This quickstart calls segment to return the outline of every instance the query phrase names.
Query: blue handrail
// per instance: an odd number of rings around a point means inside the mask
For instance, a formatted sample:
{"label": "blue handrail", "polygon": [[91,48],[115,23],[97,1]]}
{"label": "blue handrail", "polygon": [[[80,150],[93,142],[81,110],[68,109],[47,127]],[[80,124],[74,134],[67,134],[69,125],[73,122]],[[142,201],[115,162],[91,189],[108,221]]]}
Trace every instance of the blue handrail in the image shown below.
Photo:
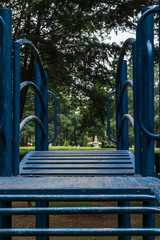
{"label": "blue handrail", "polygon": [[125,120],[128,120],[131,124],[131,125],[134,130],[134,118],[129,114],[124,114],[121,119],[120,125],[119,126],[118,137],[120,137],[122,132],[123,127]]}
{"label": "blue handrail", "polygon": [[48,90],[48,94],[52,95],[54,98],[54,137],[50,140],[47,142],[50,143],[52,142],[56,139],[57,135],[57,100],[56,95],[52,92]]}
{"label": "blue handrail", "polygon": [[22,82],[20,85],[20,92],[25,88],[29,87],[29,86],[33,88],[37,94],[41,102],[44,113],[46,110],[46,108],[44,100],[42,94],[40,90],[35,83],[34,83],[30,81],[24,81],[26,82]]}
{"label": "blue handrail", "polygon": [[42,79],[45,84],[48,82],[46,77],[42,62],[39,54],[38,51],[32,42],[27,39],[20,39],[16,41],[15,41],[14,45],[19,45],[19,47],[22,46],[27,46],[31,51],[37,63],[38,64]]}
{"label": "blue handrail", "polygon": [[121,90],[119,96],[118,102],[117,105],[117,111],[119,111],[121,106],[122,101],[124,93],[127,87],[130,86],[132,89],[133,91],[133,81],[129,80],[128,80],[122,85]]}
{"label": "blue handrail", "polygon": [[[21,132],[25,125],[30,121],[35,121],[38,125],[39,126],[42,133],[42,134],[41,138],[46,142],[47,140],[47,146],[46,144],[44,145],[48,147],[48,120],[47,122],[47,126],[46,123],[46,117],[45,120],[45,126],[43,126],[44,124],[43,120],[45,119],[43,117],[46,113],[48,119],[48,112],[47,108],[48,100],[46,103],[46,96],[44,100],[45,93],[44,90],[48,92],[48,84],[47,77],[43,68],[42,62],[38,52],[33,43],[26,39],[18,39],[14,44],[14,74],[13,89],[14,87],[13,94],[13,175],[18,175],[19,173],[19,132]],[[37,78],[37,81],[41,81],[42,78],[42,91],[40,91],[40,89],[36,84],[27,81],[21,84],[20,83],[20,49],[23,45],[29,48],[35,59],[41,76],[41,78]],[[38,116],[30,116],[25,119],[20,123],[20,90],[28,86],[29,86],[33,88],[37,94],[40,100],[42,108],[44,114],[41,114],[42,118],[42,119],[38,118]],[[41,106],[37,105],[38,109]],[[42,142],[39,138],[38,141]]]}
{"label": "blue handrail", "polygon": [[28,122],[33,121],[37,122],[42,132],[44,139],[46,136],[46,135],[44,127],[41,121],[38,117],[34,116],[29,116],[25,118],[20,124],[20,133],[21,133],[25,126]]}
{"label": "blue handrail", "polygon": [[117,140],[112,139],[110,135],[110,103],[109,99],[110,101],[110,96],[115,93],[117,92],[115,90],[110,93],[109,94],[107,98],[107,133],[108,137],[113,143],[117,143]]}
{"label": "blue handrail", "polygon": [[[158,141],[160,141],[160,135],[155,134],[146,129],[142,120],[142,110],[143,112],[142,105],[142,98],[141,94],[142,86],[142,59],[142,47],[141,43],[142,37],[142,25],[146,17],[150,15],[151,14],[159,12],[159,6],[157,6],[153,8],[148,10],[145,12],[143,14],[139,20],[137,26],[137,62],[138,66],[137,77],[138,80],[141,85],[138,89],[137,87],[137,96],[139,103],[138,113],[137,118],[139,125],[144,134],[145,134],[149,137]],[[148,40],[146,47],[148,61],[150,61],[150,57],[153,53],[153,51],[152,44]]]}
{"label": "blue handrail", "polygon": [[133,44],[136,40],[133,38],[128,38],[124,43],[121,49],[120,56],[118,62],[117,73],[117,77],[116,79],[117,85],[120,81],[121,74],[123,59],[124,61],[124,56],[126,52],[126,50],[127,50],[129,46],[133,46]]}

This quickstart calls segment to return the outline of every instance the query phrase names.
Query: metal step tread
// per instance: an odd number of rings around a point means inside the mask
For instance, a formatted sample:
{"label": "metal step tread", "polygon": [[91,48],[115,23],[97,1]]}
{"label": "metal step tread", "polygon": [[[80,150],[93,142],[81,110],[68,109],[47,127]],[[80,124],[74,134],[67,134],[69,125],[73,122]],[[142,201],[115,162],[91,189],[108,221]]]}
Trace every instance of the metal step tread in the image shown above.
{"label": "metal step tread", "polygon": [[98,151],[36,151],[28,153],[23,159],[20,164],[20,175],[34,175],[32,176],[41,175],[47,175],[70,176],[74,175],[87,176],[89,175],[93,176],[100,175],[120,175],[135,174],[135,167],[134,156],[131,152],[126,150],[110,151],[102,151],[96,150]]}

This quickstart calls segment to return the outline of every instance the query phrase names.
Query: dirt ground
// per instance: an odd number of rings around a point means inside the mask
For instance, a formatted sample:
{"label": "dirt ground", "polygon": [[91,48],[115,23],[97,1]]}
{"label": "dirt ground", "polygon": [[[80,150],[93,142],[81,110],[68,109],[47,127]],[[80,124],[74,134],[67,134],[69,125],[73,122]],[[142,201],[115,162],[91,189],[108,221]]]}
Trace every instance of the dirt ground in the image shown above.
{"label": "dirt ground", "polygon": [[[117,215],[101,214],[91,215],[87,214],[81,215],[75,214],[77,215],[51,215],[50,218],[50,228],[79,228],[77,227],[86,228],[114,228],[118,227],[118,219]],[[22,215],[24,216],[13,216],[12,221],[13,227],[16,228],[33,228],[35,225],[35,217],[33,216],[28,216]],[[113,202],[109,203],[103,202],[99,203],[97,202],[91,203],[50,203],[50,206],[60,207],[71,206],[79,206],[77,207],[84,206],[116,206],[116,203]],[[50,240],[76,240],[74,239],[81,240],[83,239],[88,240],[103,240],[101,239],[110,240],[115,240],[118,238],[116,237],[50,237]],[[142,215],[138,215],[132,214],[131,217],[131,227],[142,227]],[[11,239],[16,240],[33,240],[36,238],[32,237],[14,237]],[[28,203],[13,203],[13,207],[21,207],[28,206]],[[160,227],[160,215],[156,216],[156,227]],[[132,240],[138,240],[142,239],[142,237],[132,237]],[[135,202],[131,204],[133,205],[132,206],[140,205],[140,203],[135,203]],[[32,203],[31,206],[34,207],[36,203]],[[160,237],[157,237],[156,240],[160,240]]]}

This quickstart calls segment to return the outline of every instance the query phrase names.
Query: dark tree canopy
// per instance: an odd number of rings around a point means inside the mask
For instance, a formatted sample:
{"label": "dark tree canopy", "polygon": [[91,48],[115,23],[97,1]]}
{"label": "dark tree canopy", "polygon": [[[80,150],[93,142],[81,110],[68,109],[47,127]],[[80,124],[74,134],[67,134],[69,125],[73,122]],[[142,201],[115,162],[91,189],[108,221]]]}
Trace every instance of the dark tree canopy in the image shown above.
{"label": "dark tree canopy", "polygon": [[[58,108],[59,114],[65,115],[78,112],[79,119],[77,119],[79,126],[78,128],[80,133],[87,132],[93,136],[99,131],[99,135],[104,135],[106,115],[106,98],[108,91],[114,87],[114,76],[116,67],[116,63],[120,48],[117,44],[105,42],[112,30],[117,31],[135,30],[137,21],[141,10],[144,7],[152,6],[158,3],[157,1],[145,0],[117,0],[119,1],[108,0],[104,1],[100,0],[65,0],[61,1],[57,0],[13,0],[9,1],[3,0],[0,3],[0,7],[12,8],[13,14],[13,41],[20,38],[26,38],[32,41],[38,49],[41,55],[45,68],[49,75],[49,88],[57,95],[58,101]],[[34,60],[25,49],[22,55],[22,64],[21,71],[22,81],[33,79],[33,70]],[[21,101],[21,113],[23,112],[23,108],[27,92],[24,92]],[[63,116],[59,115],[59,123]],[[70,124],[73,124],[71,120]]]}

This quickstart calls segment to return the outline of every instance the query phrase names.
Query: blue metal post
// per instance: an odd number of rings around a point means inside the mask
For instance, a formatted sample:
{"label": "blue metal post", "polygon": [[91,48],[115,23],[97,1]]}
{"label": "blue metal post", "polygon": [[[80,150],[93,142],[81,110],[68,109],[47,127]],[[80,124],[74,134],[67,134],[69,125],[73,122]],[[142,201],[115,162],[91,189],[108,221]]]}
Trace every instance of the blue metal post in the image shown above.
{"label": "blue metal post", "polygon": [[122,144],[121,137],[118,137],[118,132],[121,119],[121,108],[118,112],[117,110],[117,106],[120,92],[120,82],[117,82],[117,75],[116,78],[116,132],[117,146],[117,150],[121,150],[122,148]]}
{"label": "blue metal post", "polygon": [[[48,85],[43,83],[39,69],[39,68],[36,62],[35,67],[35,82],[41,91],[43,96],[46,108],[45,114],[42,110],[41,104],[39,98],[36,93],[35,100],[35,114],[42,122],[44,126],[46,134],[46,138],[44,139],[38,125],[36,123],[35,130],[35,136],[36,150],[39,151],[48,150]],[[36,228],[48,228],[49,226],[49,216],[46,215],[46,216],[37,215],[36,218]],[[45,202],[38,202],[36,203],[36,207],[49,207],[49,203],[44,201]],[[38,240],[47,240],[50,238],[48,237],[39,237],[39,236],[35,238]],[[46,77],[47,79],[47,74]]]}
{"label": "blue metal post", "polygon": [[20,161],[19,150],[20,141],[19,138],[20,120],[20,44],[17,42],[15,42],[14,45],[14,52],[13,71],[13,175],[16,176],[19,174],[19,165]]}
{"label": "blue metal post", "polygon": [[[143,227],[146,228],[155,228],[155,214],[151,214],[151,213],[149,214],[143,214]],[[144,201],[143,204],[144,208],[145,206],[150,207],[154,207],[155,205],[155,201]],[[155,240],[155,236],[145,236],[144,235],[143,240]]]}
{"label": "blue metal post", "polygon": [[6,144],[4,144],[1,137],[0,138],[0,176],[11,176],[12,168],[12,13],[10,9],[0,9],[0,15],[3,19],[5,23],[6,26],[5,39],[6,50],[5,55],[6,53],[5,59],[0,59],[5,62],[5,73],[5,79],[1,77],[0,81],[4,81],[5,82],[1,82],[1,86],[5,86],[5,99],[1,100],[5,106],[5,117],[6,115],[5,124],[4,131],[3,131],[6,138]]}
{"label": "blue metal post", "polygon": [[[147,44],[148,44],[153,47],[153,29],[154,25],[153,14],[150,14],[150,15],[146,17],[142,25],[142,37],[141,41],[142,51],[142,88],[144,89],[140,89],[142,92],[142,119],[144,123],[144,125],[150,132],[154,133],[154,50],[148,54],[147,53]],[[142,134],[142,172],[143,176],[153,176],[154,174],[154,140],[150,138],[144,134]],[[144,13],[147,9],[146,8],[142,10]]]}
{"label": "blue metal post", "polygon": [[[36,215],[36,227],[39,228],[49,228],[49,216],[47,215]],[[45,202],[36,202],[36,207],[40,207],[42,208],[46,207],[45,208],[49,207],[49,203],[44,201]],[[47,236],[38,236],[37,235],[36,240],[49,240],[49,237]]]}
{"label": "blue metal post", "polygon": [[141,133],[139,125],[138,126],[137,115],[138,114],[137,112],[139,105],[138,107],[139,102],[137,100],[137,93],[136,89],[138,86],[139,85],[137,81],[136,80],[136,41],[134,41],[132,46],[133,64],[133,98],[134,116],[134,141],[135,159],[135,173],[137,174],[141,174],[142,167],[141,148]]}
{"label": "blue metal post", "polygon": [[38,87],[41,91],[43,96],[46,108],[45,114],[42,109],[40,100],[37,94],[36,93],[35,100],[35,114],[42,122],[44,126],[46,134],[46,138],[44,139],[38,125],[36,123],[35,128],[35,145],[36,151],[48,150],[48,85],[43,83],[39,69],[39,68],[36,62],[35,67],[35,82]]}
{"label": "blue metal post", "polygon": [[[130,221],[131,223],[130,218],[130,214],[118,214],[118,228],[129,228],[131,227],[130,224],[131,226]],[[118,204],[118,206],[123,207],[128,207],[130,206],[130,202],[128,201],[119,201]],[[129,236],[122,236],[124,237],[119,236],[118,239],[119,240],[129,240],[132,238]]]}
{"label": "blue metal post", "polygon": [[[4,81],[5,82],[1,82],[1,86],[5,86],[5,99],[1,99],[3,105],[4,103],[5,105],[5,124],[3,132],[3,134],[5,137],[6,142],[5,145],[1,137],[0,138],[0,176],[11,176],[12,170],[12,11],[9,9],[0,9],[0,15],[5,23],[6,30],[5,35],[5,47],[6,45],[5,54],[5,59],[1,59],[2,63],[4,60],[5,68],[2,70],[5,71],[5,78],[0,78],[0,81]],[[11,216],[0,216],[0,228],[10,228],[11,226]],[[0,202],[0,207],[11,207],[11,202]],[[12,238],[10,237],[0,237],[0,240],[9,240]],[[1,27],[0,32],[3,31]],[[5,49],[2,49],[1,54],[2,52]]]}
{"label": "blue metal post", "polygon": [[[123,124],[122,135],[122,149],[124,150],[128,150],[129,148],[128,131],[128,121],[125,121],[124,126]],[[126,89],[123,95],[121,111],[121,118],[124,114],[128,114],[128,100],[127,89]],[[127,64],[126,60],[123,60],[121,76],[120,81],[121,88],[122,86],[127,80]]]}

